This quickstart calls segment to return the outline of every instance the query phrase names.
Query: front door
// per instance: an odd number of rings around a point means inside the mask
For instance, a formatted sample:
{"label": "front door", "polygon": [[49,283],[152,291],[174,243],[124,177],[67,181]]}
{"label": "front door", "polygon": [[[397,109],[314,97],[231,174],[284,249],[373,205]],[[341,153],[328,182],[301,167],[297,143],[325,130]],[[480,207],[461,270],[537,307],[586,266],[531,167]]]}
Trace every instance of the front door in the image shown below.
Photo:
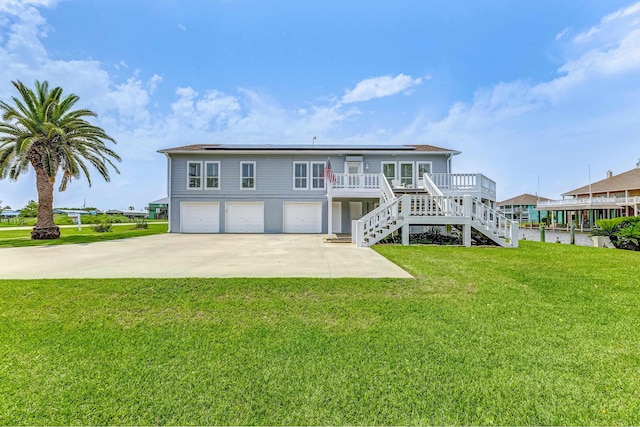
{"label": "front door", "polygon": [[347,161],[345,169],[348,175],[347,177],[348,187],[351,188],[360,188],[360,183],[362,171],[362,162],[358,161]]}

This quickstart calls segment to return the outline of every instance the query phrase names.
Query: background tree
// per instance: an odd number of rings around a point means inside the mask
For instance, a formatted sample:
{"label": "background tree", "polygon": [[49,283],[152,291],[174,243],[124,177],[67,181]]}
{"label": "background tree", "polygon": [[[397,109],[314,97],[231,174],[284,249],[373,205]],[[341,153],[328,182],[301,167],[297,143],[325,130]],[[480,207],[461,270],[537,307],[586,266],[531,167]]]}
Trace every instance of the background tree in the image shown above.
{"label": "background tree", "polygon": [[59,239],[60,232],[53,219],[53,200],[54,186],[57,175],[61,176],[59,191],[64,191],[72,178],[80,179],[83,174],[91,186],[88,164],[94,167],[106,181],[110,181],[108,166],[119,172],[112,160],[121,161],[120,157],[105,144],[109,142],[116,143],[102,128],[90,124],[84,117],[97,117],[95,113],[86,109],[72,110],[79,97],[73,94],[62,97],[63,90],[59,87],[50,90],[47,82],[35,81],[35,92],[19,81],[13,83],[20,96],[11,98],[12,104],[0,100],[0,111],[2,115],[0,125],[0,178],[16,179],[31,166],[35,172],[39,206],[36,224],[31,234],[32,239]]}
{"label": "background tree", "polygon": [[34,200],[30,200],[25,206],[24,208],[20,210],[20,216],[23,217],[27,218],[37,217],[38,215],[39,205]]}

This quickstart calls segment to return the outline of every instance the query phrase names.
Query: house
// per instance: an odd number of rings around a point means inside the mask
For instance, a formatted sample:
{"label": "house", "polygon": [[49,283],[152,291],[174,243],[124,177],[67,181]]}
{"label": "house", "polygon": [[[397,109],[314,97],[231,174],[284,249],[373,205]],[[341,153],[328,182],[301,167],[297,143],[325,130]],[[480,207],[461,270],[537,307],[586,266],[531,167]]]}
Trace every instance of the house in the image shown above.
{"label": "house", "polygon": [[[434,225],[457,224],[464,229],[465,243],[470,245],[471,227],[475,224],[486,232],[496,234],[510,245],[517,245],[517,240],[503,235],[505,230],[493,230],[512,223],[502,216],[499,223],[495,205],[495,182],[480,174],[451,174],[452,158],[460,151],[426,145],[361,146],[301,146],[198,144],[160,150],[168,158],[169,233],[325,233],[331,236],[335,233],[349,233],[357,245],[372,245],[386,235],[401,229],[407,243],[411,225]],[[496,223],[479,225],[482,221]]]}
{"label": "house", "polygon": [[127,210],[129,211],[115,210],[107,210],[104,214],[111,215],[122,215],[131,220],[135,219],[146,218],[148,214],[146,213],[148,212],[139,211]]}
{"label": "house", "polygon": [[539,223],[547,217],[547,212],[545,211],[536,210],[537,204],[541,201],[549,201],[550,199],[525,193],[500,202],[496,204],[499,211],[503,213],[509,219],[517,221],[521,224],[524,223]]}
{"label": "house", "polygon": [[148,219],[168,219],[168,208],[169,198],[165,197],[160,199],[150,202],[147,208],[148,212]]}
{"label": "house", "polygon": [[562,194],[563,200],[541,201],[536,208],[561,213],[568,223],[572,222],[582,228],[592,228],[598,220],[627,216],[640,215],[640,161],[635,168],[617,175],[613,175],[612,171],[608,171],[605,179],[580,187]]}

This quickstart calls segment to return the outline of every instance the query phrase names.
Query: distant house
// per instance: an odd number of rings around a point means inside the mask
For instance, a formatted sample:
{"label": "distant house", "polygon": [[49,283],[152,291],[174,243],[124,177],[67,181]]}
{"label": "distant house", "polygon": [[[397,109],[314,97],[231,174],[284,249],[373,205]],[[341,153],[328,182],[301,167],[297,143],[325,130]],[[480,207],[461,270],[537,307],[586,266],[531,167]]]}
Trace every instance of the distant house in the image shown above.
{"label": "distant house", "polygon": [[167,219],[168,217],[169,197],[165,197],[160,199],[150,202],[147,208],[148,212],[148,219]]}
{"label": "distant house", "polygon": [[549,201],[550,199],[533,195],[531,194],[525,193],[497,203],[497,208],[508,218],[512,220],[517,221],[521,224],[531,222],[539,223],[545,218],[547,217],[547,211],[542,211],[536,210],[536,207],[540,201]]}
{"label": "distant house", "polygon": [[147,216],[147,212],[133,211],[110,210],[109,211],[108,209],[105,213],[105,214],[110,215],[122,215],[130,219],[142,218],[146,218]]}
{"label": "distant house", "polygon": [[639,215],[640,211],[640,162],[636,168],[614,176],[609,170],[605,179],[575,189],[562,194],[563,200],[553,200],[540,202],[537,208],[552,211],[563,212],[568,220],[573,222],[582,227],[590,228],[600,219]]}
{"label": "distant house", "polygon": [[72,216],[79,215],[95,215],[98,213],[94,210],[87,210],[67,209],[54,209],[53,212],[55,214],[64,214]]}

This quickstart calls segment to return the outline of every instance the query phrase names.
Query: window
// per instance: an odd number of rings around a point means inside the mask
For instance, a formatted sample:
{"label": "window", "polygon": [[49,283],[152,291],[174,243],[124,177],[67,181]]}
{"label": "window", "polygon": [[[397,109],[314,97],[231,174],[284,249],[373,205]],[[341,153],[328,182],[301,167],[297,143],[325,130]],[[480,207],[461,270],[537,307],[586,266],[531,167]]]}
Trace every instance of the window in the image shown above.
{"label": "window", "polygon": [[308,162],[294,162],[294,189],[308,189]]}
{"label": "window", "polygon": [[205,162],[205,189],[219,189],[220,162]]}
{"label": "window", "polygon": [[413,180],[413,163],[400,163],[400,178],[401,184],[408,188],[412,188],[414,183]]}
{"label": "window", "polygon": [[202,189],[202,162],[187,162],[188,174],[188,189]]}
{"label": "window", "polygon": [[394,162],[382,162],[382,172],[389,182],[396,179],[396,163]]}
{"label": "window", "polygon": [[430,162],[417,162],[417,165],[418,179],[422,179],[425,173],[429,174],[431,173],[431,169],[432,163]]}
{"label": "window", "polygon": [[255,162],[241,162],[241,189],[255,189],[255,166],[256,166]]}
{"label": "window", "polygon": [[324,170],[325,166],[325,162],[311,162],[312,174],[312,182],[311,189],[324,189],[325,187]]}

